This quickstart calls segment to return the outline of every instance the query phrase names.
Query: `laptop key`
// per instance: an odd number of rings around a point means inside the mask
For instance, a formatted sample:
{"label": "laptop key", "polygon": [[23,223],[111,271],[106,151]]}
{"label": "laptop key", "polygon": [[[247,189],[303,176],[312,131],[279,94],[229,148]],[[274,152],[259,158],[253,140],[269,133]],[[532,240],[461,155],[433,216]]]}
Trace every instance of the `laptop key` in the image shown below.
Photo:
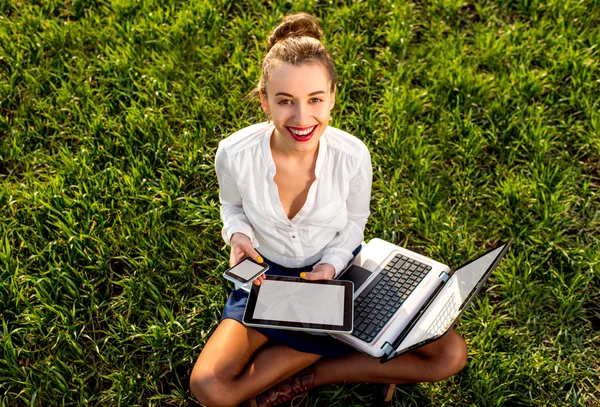
{"label": "laptop key", "polygon": [[365,334],[369,335],[373,330],[376,326],[375,323],[371,323],[364,331]]}
{"label": "laptop key", "polygon": [[370,294],[370,293],[383,277],[380,273],[365,289],[360,295],[360,297],[367,296]]}

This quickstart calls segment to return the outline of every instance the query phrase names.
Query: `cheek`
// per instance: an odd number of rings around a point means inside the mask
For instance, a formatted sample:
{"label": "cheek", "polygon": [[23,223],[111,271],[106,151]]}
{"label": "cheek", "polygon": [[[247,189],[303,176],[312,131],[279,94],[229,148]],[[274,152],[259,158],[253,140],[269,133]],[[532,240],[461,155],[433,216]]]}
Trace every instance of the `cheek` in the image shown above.
{"label": "cheek", "polygon": [[278,122],[284,122],[288,120],[292,115],[291,113],[291,109],[279,108],[274,112],[273,117],[277,119]]}
{"label": "cheek", "polygon": [[329,108],[325,107],[321,109],[320,110],[318,116],[318,117],[324,121],[327,121],[330,117],[330,112]]}

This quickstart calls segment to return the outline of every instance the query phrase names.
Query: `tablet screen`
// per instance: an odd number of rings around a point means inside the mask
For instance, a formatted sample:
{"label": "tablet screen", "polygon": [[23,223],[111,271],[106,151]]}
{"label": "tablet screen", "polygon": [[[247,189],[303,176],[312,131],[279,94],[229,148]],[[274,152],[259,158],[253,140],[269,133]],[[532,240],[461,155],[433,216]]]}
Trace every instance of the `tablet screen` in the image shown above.
{"label": "tablet screen", "polygon": [[352,331],[353,315],[353,282],[334,280],[308,281],[297,278],[274,276],[270,276],[259,286],[253,286],[250,292],[243,319],[243,323],[250,326],[306,330],[310,331],[347,333]]}
{"label": "tablet screen", "polygon": [[342,325],[344,314],[344,286],[301,284],[295,282],[271,280],[267,279],[263,282],[252,318],[294,322],[336,325]]}

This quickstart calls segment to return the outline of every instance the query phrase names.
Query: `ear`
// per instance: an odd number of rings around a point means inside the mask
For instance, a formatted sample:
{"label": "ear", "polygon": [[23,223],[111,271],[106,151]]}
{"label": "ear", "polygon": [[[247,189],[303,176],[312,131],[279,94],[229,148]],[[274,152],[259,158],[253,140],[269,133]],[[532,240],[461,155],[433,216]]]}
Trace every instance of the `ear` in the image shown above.
{"label": "ear", "polygon": [[334,88],[333,93],[332,91],[331,96],[329,110],[332,110],[335,104],[336,88]]}
{"label": "ear", "polygon": [[263,110],[266,114],[270,114],[270,111],[266,95],[260,90],[259,89],[259,94],[261,101],[261,106]]}

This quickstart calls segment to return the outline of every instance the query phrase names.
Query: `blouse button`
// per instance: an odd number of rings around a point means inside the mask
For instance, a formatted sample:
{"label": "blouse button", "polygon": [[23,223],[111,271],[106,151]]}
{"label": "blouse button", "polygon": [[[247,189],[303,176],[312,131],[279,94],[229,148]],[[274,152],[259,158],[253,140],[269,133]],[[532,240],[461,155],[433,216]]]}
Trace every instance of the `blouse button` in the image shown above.
{"label": "blouse button", "polygon": [[292,235],[292,238],[296,238],[296,235]]}

